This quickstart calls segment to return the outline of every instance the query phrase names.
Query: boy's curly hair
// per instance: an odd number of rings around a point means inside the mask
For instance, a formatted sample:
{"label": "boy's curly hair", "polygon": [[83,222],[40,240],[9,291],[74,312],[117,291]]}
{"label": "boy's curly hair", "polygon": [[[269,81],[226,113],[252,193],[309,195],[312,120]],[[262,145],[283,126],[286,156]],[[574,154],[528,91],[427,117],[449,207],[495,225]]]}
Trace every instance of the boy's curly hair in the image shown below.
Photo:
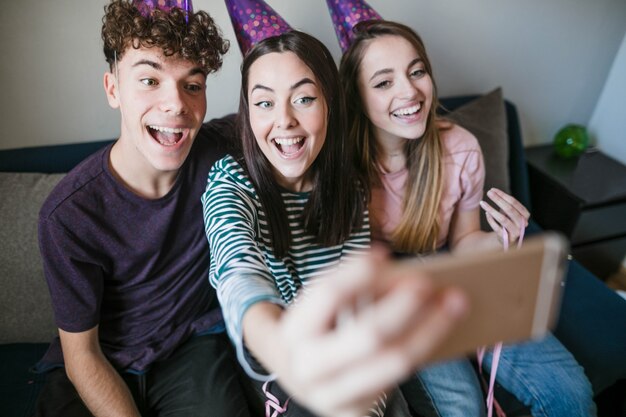
{"label": "boy's curly hair", "polygon": [[230,45],[228,41],[223,38],[220,30],[208,13],[201,11],[189,14],[178,8],[165,12],[155,8],[148,17],[143,16],[130,0],[113,0],[104,8],[105,14],[102,20],[102,38],[104,42],[104,55],[112,71],[116,56],[119,61],[127,48],[154,47],[161,48],[166,56],[178,55],[182,58],[200,65],[207,75],[218,70],[222,64],[222,57],[228,50]]}

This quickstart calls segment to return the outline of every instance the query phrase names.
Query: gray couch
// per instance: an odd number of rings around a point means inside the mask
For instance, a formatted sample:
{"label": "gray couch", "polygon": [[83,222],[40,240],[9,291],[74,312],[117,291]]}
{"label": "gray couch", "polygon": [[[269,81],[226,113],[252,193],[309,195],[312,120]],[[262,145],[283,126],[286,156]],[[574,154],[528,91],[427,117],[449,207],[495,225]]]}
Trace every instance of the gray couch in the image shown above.
{"label": "gray couch", "polygon": [[[47,287],[44,280],[38,247],[36,227],[38,211],[44,199],[63,175],[85,157],[111,141],[35,147],[0,151],[0,241],[2,245],[0,254],[0,416],[5,417],[29,416],[45,376],[29,372],[29,368],[43,355],[48,343],[56,333]],[[567,285],[559,323],[555,332],[587,370],[596,391],[603,415],[608,417],[624,415],[624,380],[626,376],[626,303],[576,262],[572,262],[569,269]],[[455,109],[450,117],[475,132],[484,148],[488,174],[488,186],[496,185],[508,190],[526,205],[530,206],[526,168],[517,112],[511,103],[502,101],[501,92],[495,92],[478,100],[473,97],[460,97],[443,100],[445,107],[450,110]],[[513,404],[509,416],[525,414],[524,408]]]}
{"label": "gray couch", "polygon": [[57,333],[47,286],[44,279],[37,241],[37,224],[38,212],[44,200],[64,174],[86,156],[103,146],[105,142],[39,147],[0,151],[0,269],[0,281],[2,288],[0,292],[0,416],[7,417],[27,416],[31,414],[38,393],[46,376],[33,373],[29,370],[44,354],[48,344]]}

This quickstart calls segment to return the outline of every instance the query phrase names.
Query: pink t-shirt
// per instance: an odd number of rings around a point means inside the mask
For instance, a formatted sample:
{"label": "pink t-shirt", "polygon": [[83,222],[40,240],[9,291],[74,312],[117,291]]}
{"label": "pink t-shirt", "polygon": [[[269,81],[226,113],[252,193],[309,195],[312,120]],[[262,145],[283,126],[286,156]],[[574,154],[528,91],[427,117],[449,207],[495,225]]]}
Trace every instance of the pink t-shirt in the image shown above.
{"label": "pink t-shirt", "polygon": [[[443,146],[443,183],[442,197],[438,213],[438,218],[440,226],[437,247],[441,247],[446,243],[450,224],[453,215],[456,210],[466,211],[477,208],[482,198],[485,174],[485,168],[481,150],[477,139],[468,131],[455,124],[451,129],[441,131],[441,139]],[[403,210],[402,203],[409,171],[405,168],[397,172],[380,175],[382,186],[373,188],[370,206],[370,217],[372,236],[374,240],[389,242],[391,234],[398,224]]]}

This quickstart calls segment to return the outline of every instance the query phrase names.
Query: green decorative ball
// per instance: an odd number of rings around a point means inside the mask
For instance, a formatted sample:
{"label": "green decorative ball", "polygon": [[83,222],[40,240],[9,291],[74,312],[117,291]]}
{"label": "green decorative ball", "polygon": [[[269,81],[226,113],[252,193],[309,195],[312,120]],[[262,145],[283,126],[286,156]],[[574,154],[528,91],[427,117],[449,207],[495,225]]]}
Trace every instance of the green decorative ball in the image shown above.
{"label": "green decorative ball", "polygon": [[575,124],[568,124],[558,131],[554,138],[553,145],[557,154],[565,158],[570,158],[575,157],[583,153],[587,148],[589,144],[589,138],[587,130],[584,126]]}

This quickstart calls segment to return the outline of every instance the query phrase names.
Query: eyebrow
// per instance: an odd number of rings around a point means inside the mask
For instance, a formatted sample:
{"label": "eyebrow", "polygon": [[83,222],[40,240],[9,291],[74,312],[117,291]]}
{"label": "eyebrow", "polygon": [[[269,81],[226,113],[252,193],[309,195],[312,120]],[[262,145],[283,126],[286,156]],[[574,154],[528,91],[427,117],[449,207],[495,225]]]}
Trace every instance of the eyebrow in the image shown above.
{"label": "eyebrow", "polygon": [[138,67],[144,65],[150,66],[151,67],[157,70],[162,70],[162,66],[161,64],[154,61],[149,60],[145,59],[141,59],[133,64],[133,67]]}
{"label": "eyebrow", "polygon": [[[149,66],[156,70],[161,71],[163,70],[163,66],[159,63],[151,60],[145,59],[141,59],[133,64],[132,67],[138,67],[144,65]],[[188,73],[189,77],[197,74],[207,75],[205,71],[201,67],[197,66],[191,69]]]}
{"label": "eyebrow", "polygon": [[[370,78],[369,81],[382,74],[386,74],[393,73],[393,69],[389,68],[385,68],[375,72]],[[408,64],[407,68],[409,68],[413,66],[422,61],[422,59],[418,57],[414,59]]]}
{"label": "eyebrow", "polygon": [[[315,85],[315,82],[311,79],[307,77],[305,77],[297,82],[290,86],[290,90],[294,90],[301,86],[305,84],[311,84]],[[261,84],[255,84],[253,88],[251,89],[250,93],[254,92],[257,89],[265,90],[271,92],[275,92],[272,88],[265,86]]]}

